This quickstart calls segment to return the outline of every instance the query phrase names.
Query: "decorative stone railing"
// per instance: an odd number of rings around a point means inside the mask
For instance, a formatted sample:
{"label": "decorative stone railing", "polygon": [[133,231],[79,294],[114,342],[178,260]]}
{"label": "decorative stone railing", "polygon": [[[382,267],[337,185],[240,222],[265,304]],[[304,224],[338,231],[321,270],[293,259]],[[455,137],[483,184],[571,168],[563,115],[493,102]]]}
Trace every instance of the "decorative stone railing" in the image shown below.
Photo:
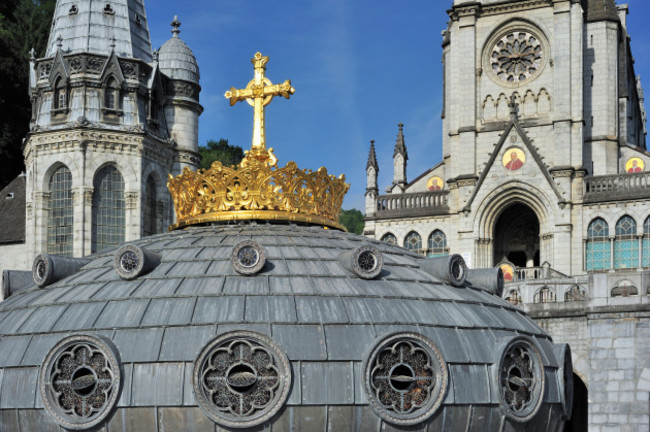
{"label": "decorative stone railing", "polygon": [[584,202],[596,202],[623,199],[627,199],[650,198],[650,173],[637,173],[633,174],[621,174],[589,177],[585,178],[585,189]]}
{"label": "decorative stone railing", "polygon": [[426,216],[431,215],[445,214],[449,212],[448,197],[450,192],[446,191],[411,193],[382,195],[377,197],[377,209],[375,218],[401,217]]}
{"label": "decorative stone railing", "polygon": [[515,282],[524,280],[539,279],[551,279],[564,278],[568,277],[568,276],[558,271],[546,266],[539,267],[520,267],[516,268],[514,272],[512,281],[506,281],[509,282]]}

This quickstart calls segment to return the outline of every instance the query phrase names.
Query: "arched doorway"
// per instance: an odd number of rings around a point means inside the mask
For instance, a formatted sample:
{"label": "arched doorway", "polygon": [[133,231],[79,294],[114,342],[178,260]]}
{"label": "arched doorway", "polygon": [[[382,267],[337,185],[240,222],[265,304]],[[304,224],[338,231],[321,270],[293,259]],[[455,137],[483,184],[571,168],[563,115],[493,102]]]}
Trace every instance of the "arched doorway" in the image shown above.
{"label": "arched doorway", "polygon": [[574,395],[571,420],[565,424],[564,432],[588,432],[588,394],[587,387],[578,375],[574,373],[573,378]]}
{"label": "arched doorway", "polygon": [[540,224],[537,216],[531,208],[521,203],[514,203],[502,210],[496,222],[493,236],[494,242],[494,266],[506,260],[518,267],[532,267],[540,265]]}

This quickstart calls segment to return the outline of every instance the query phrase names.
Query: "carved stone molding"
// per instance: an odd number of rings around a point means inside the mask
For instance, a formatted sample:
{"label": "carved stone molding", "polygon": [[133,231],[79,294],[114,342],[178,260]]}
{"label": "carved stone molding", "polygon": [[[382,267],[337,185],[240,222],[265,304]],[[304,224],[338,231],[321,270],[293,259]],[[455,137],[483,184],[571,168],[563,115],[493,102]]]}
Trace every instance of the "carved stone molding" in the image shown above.
{"label": "carved stone molding", "polygon": [[133,210],[137,208],[137,204],[140,198],[140,193],[138,192],[126,192],[125,195],[125,206],[126,210]]}

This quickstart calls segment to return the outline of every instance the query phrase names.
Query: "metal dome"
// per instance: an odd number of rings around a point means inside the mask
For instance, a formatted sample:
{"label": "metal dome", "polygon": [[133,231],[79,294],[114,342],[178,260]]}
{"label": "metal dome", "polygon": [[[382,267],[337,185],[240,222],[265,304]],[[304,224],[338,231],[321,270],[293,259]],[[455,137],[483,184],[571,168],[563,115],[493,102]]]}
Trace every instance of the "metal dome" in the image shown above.
{"label": "metal dome", "polygon": [[180,30],[179,28],[181,24],[176,16],[172,24],[173,29],[172,32],[173,36],[161,46],[158,53],[159,65],[160,70],[170,78],[188,81],[195,84],[199,84],[200,75],[197,61],[192,51],[183,40],[178,37]]}
{"label": "metal dome", "polygon": [[86,257],[80,268],[56,256],[35,263],[36,279],[52,281],[41,288],[34,283],[16,290],[0,305],[0,423],[6,431],[57,430],[58,425],[80,431],[107,424],[110,431],[172,430],[215,431],[215,426],[248,430],[376,430],[413,425],[419,430],[559,430],[571,404],[570,387],[565,385],[566,358],[571,352],[561,349],[522,311],[476,283],[477,275],[467,270],[458,256],[429,260],[401,248],[359,236],[313,226],[247,223],[197,226],[144,238],[113,250]]}

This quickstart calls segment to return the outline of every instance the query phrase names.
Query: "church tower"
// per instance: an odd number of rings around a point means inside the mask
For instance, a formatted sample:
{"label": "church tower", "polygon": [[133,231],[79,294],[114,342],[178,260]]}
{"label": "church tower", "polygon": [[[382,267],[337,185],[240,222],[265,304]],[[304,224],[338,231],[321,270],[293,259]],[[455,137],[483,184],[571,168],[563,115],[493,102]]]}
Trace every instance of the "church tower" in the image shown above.
{"label": "church tower", "polygon": [[45,58],[33,59],[30,89],[33,106],[31,129],[25,141],[24,153],[27,170],[26,240],[29,257],[41,252],[70,256],[84,256],[124,242],[163,231],[173,220],[173,210],[166,189],[167,174],[177,174],[183,166],[198,166],[197,118],[202,109],[199,104],[199,71],[191,51],[177,36],[178,25],[174,25],[174,41],[166,43],[160,56],[152,51],[144,0],[81,1],[59,0],[56,6]]}

